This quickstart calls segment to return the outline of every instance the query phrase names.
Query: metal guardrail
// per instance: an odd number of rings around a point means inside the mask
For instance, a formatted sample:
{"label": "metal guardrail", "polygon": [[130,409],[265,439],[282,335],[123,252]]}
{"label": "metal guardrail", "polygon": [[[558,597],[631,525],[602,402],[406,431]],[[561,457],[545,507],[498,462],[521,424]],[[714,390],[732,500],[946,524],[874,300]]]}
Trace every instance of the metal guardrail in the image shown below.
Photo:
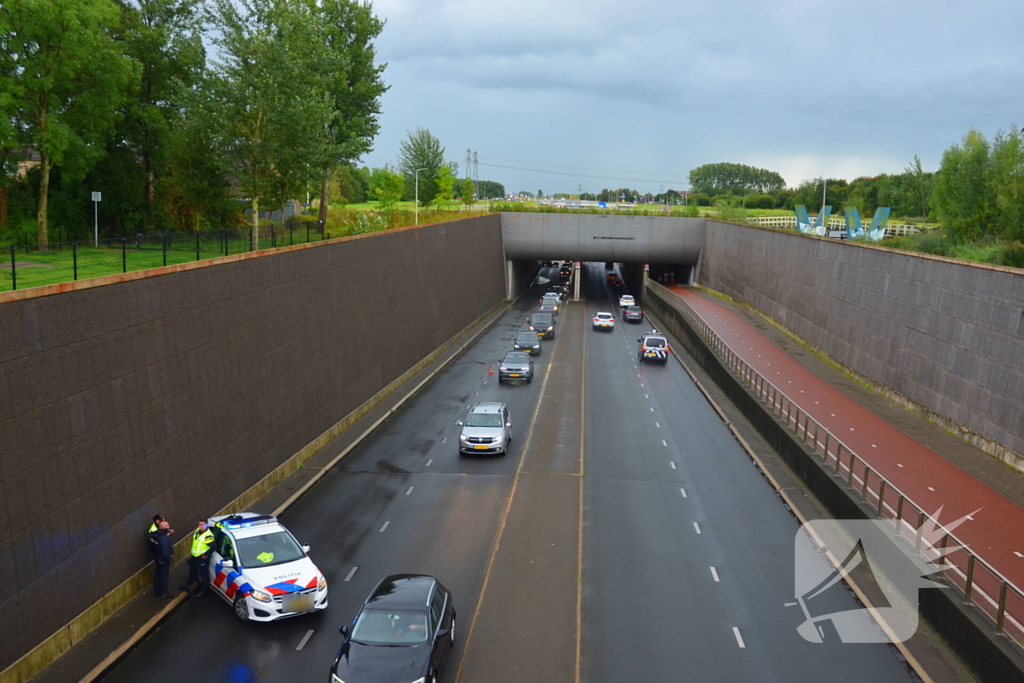
{"label": "metal guardrail", "polygon": [[[796,216],[762,216],[760,217],[750,217],[746,219],[749,224],[765,227],[773,227],[797,229]],[[896,224],[888,223],[885,228],[885,235],[894,237],[915,234],[933,229],[929,226],[918,226],[906,224]],[[831,218],[828,224],[829,230],[846,230],[845,219],[839,218]]]}
{"label": "metal guardrail", "polygon": [[[882,476],[847,445],[817,421],[780,389],[741,358],[694,310],[685,299],[677,298],[681,303],[683,317],[735,374],[739,376],[760,400],[818,455],[842,482],[880,518],[892,523],[894,535],[912,545],[916,554],[939,566],[949,566],[942,576],[962,595],[964,605],[974,605],[994,625],[996,633],[1005,635],[1019,647],[1024,648],[1024,591],[1011,582],[888,480]],[[923,536],[926,523],[935,525],[942,535],[937,548]],[[649,281],[648,286],[670,293],[668,289]],[[950,546],[959,546],[961,550],[944,556]]]}

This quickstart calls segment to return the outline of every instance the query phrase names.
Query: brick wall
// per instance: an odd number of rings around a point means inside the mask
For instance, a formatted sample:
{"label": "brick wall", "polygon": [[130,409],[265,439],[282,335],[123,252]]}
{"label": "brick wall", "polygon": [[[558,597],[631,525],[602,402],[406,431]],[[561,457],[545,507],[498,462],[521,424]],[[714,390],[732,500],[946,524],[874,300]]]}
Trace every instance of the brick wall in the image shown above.
{"label": "brick wall", "polygon": [[201,516],[213,514],[505,297],[500,217],[493,215],[328,244],[118,283],[0,304],[0,671],[140,569],[147,561],[144,533],[154,512],[165,512],[181,535]]}
{"label": "brick wall", "polygon": [[699,283],[757,308],[852,370],[894,391],[951,429],[966,428],[965,437],[1008,462],[1018,461],[1011,452],[1024,455],[1024,271],[921,256],[766,229],[708,221],[699,275]]}

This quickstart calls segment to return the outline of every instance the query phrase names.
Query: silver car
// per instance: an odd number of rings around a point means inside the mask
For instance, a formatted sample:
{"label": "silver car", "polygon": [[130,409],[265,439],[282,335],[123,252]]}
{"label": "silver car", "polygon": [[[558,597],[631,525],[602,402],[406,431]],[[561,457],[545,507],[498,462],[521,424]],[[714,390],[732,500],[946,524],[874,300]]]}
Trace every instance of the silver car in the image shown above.
{"label": "silver car", "polygon": [[526,352],[508,352],[502,360],[499,366],[498,380],[499,384],[517,379],[522,380],[528,383],[532,382],[534,371],[534,364],[532,358]]}
{"label": "silver car", "polygon": [[511,435],[512,426],[508,409],[503,402],[481,402],[474,406],[464,422],[459,439],[459,453],[495,453],[506,454]]}

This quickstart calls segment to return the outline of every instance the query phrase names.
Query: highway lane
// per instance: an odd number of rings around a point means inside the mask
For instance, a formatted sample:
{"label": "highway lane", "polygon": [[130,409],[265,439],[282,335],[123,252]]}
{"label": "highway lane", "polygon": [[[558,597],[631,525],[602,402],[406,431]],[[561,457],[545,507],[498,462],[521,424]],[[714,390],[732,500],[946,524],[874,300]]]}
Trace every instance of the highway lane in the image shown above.
{"label": "highway lane", "polygon": [[[213,595],[189,601],[102,679],[106,682],[136,681],[177,682],[184,680],[244,683],[263,681],[325,681],[340,640],[336,627],[349,623],[370,590],[387,573],[421,572],[435,575],[452,590],[458,611],[457,640],[442,680],[453,681],[469,616],[479,594],[486,564],[542,382],[498,386],[496,375],[488,376],[488,364],[496,366],[547,285],[536,284],[501,321],[486,332],[280,517],[300,541],[312,545],[311,556],[326,575],[330,586],[330,607],[322,613],[264,625],[239,623],[226,603]],[[499,399],[508,405],[513,418],[513,439],[508,456],[463,457],[457,453],[458,425],[474,402]],[[537,378],[543,377],[554,340],[544,344],[544,354],[536,359]]]}
{"label": "highway lane", "polygon": [[[592,333],[588,341],[586,467],[584,500],[582,680],[591,682],[672,679],[787,681],[802,680],[905,681],[911,678],[886,645],[810,644],[795,632],[804,617],[799,608],[783,606],[793,601],[793,541],[798,525],[681,368],[673,360],[666,366],[636,364],[637,336],[651,326],[619,323],[613,334]],[[583,281],[587,291],[589,312],[619,309],[608,297],[603,268],[590,264]],[[817,615],[858,607],[841,588],[820,598]]]}

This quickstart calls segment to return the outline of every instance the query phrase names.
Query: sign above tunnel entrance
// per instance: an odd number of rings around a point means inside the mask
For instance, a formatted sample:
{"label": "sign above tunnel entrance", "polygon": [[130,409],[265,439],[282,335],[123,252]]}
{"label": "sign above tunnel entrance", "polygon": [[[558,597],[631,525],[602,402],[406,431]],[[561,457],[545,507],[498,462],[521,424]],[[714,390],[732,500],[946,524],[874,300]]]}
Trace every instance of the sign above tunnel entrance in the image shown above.
{"label": "sign above tunnel entrance", "polygon": [[635,237],[627,236],[601,236],[595,235],[592,239],[607,240],[620,240],[631,241],[636,239]]}

